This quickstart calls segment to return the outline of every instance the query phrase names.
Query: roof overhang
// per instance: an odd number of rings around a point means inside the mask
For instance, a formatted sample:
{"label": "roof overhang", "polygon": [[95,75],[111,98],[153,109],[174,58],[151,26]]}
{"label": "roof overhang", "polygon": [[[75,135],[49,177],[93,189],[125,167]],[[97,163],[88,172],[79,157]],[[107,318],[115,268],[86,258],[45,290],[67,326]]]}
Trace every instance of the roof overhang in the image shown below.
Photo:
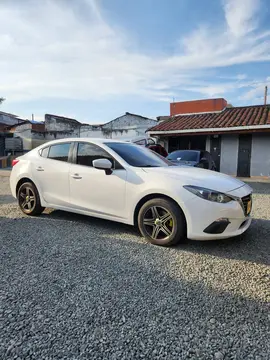
{"label": "roof overhang", "polygon": [[230,133],[234,133],[255,132],[270,131],[270,124],[268,125],[264,125],[244,126],[238,127],[216,128],[210,128],[194,129],[176,130],[172,130],[150,131],[152,130],[146,131],[151,135],[162,135],[171,136],[192,135],[206,135],[216,133],[224,133],[222,134]]}

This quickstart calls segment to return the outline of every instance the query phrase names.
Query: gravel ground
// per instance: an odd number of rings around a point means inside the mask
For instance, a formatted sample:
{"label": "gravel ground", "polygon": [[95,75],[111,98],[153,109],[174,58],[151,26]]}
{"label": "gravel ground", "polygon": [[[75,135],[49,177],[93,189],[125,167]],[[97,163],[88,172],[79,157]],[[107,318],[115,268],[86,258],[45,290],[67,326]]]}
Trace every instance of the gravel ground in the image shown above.
{"label": "gravel ground", "polygon": [[240,238],[216,242],[196,242],[188,241],[174,248],[162,248],[147,244],[132,227],[57,211],[48,211],[40,218],[30,218],[22,215],[9,192],[8,177],[0,177],[0,277],[1,281],[0,296],[0,359],[216,359],[270,359],[269,307],[270,293],[269,249],[270,237],[270,184],[251,183],[255,193],[253,213],[254,220],[251,229]]}

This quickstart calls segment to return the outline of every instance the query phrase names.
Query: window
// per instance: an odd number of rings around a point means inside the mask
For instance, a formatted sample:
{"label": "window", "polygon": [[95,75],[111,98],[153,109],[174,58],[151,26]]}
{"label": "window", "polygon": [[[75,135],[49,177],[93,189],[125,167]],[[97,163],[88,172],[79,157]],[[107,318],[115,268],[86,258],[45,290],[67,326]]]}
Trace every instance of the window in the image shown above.
{"label": "window", "polygon": [[198,151],[188,150],[180,150],[178,151],[173,152],[168,156],[168,160],[177,161],[175,160],[182,161],[198,161],[199,153]]}
{"label": "window", "polygon": [[69,161],[68,160],[69,151],[70,147],[70,143],[60,143],[62,144],[52,145],[50,148],[48,158],[65,162]]}
{"label": "window", "polygon": [[111,143],[106,143],[106,145],[114,151],[121,157],[130,165],[136,167],[163,167],[172,166],[173,164],[169,161],[159,155],[148,149],[139,145],[132,144],[128,143],[121,143],[113,142]]}
{"label": "window", "polygon": [[112,165],[113,168],[118,169],[122,168],[120,164],[119,164],[113,159],[111,155],[106,152],[105,150],[98,146],[94,144],[86,143],[79,143],[78,146],[77,155],[77,159],[76,163],[79,165],[89,166],[92,167],[93,165],[93,160],[100,159],[107,159],[111,161]]}
{"label": "window", "polygon": [[48,156],[49,151],[49,147],[46,147],[44,148],[39,151],[40,155],[41,156],[47,158]]}

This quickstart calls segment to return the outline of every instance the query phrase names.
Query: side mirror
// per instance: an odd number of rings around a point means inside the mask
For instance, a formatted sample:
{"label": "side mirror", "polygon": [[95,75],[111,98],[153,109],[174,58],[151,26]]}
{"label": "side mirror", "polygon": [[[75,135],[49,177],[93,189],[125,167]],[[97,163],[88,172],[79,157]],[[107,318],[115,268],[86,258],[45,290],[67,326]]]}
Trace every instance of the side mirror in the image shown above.
{"label": "side mirror", "polygon": [[93,167],[100,170],[105,170],[106,175],[108,175],[112,174],[112,164],[110,160],[106,159],[95,159],[97,160],[93,160]]}

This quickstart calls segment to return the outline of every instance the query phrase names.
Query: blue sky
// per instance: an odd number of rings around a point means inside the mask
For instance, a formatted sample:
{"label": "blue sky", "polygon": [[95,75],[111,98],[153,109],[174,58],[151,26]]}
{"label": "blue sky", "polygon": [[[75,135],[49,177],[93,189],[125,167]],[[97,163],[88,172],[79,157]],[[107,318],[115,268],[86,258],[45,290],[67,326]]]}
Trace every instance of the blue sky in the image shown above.
{"label": "blue sky", "polygon": [[270,87],[270,0],[139,0],[135,1],[119,0],[48,0],[44,1],[26,0],[12,0],[0,3],[0,95],[6,98],[0,110],[14,113],[24,118],[30,118],[33,112],[37,120],[43,119],[46,112],[75,118],[82,122],[93,123],[106,122],[123,114],[127,111],[155,118],[160,115],[169,115],[169,102],[218,97],[224,97],[235,106],[262,104],[265,84]]}

